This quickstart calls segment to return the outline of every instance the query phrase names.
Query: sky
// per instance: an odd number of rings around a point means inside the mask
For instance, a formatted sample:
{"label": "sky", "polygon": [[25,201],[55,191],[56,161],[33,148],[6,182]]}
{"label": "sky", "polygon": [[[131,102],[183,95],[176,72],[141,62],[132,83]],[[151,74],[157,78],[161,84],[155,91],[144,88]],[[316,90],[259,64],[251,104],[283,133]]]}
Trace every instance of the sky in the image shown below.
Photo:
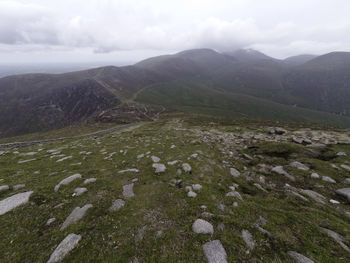
{"label": "sky", "polygon": [[162,54],[166,54],[194,48],[210,48],[220,51],[230,51],[241,48],[252,48],[277,58],[285,58],[289,56],[301,54],[322,54],[333,51],[350,51],[350,21],[349,16],[350,0],[175,0],[16,0],[0,0],[0,63],[69,63],[102,62],[118,64],[131,64],[145,58]]}

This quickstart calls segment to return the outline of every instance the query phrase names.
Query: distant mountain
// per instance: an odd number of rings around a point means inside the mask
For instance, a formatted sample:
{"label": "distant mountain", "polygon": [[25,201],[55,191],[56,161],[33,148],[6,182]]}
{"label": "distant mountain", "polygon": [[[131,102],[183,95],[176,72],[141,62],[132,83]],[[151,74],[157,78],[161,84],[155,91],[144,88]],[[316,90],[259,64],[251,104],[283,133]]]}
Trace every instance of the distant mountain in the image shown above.
{"label": "distant mountain", "polygon": [[220,53],[210,49],[193,49],[174,54],[146,59],[132,66],[120,67],[105,67],[62,74],[31,74],[6,77],[0,79],[0,131],[2,136],[17,134],[61,127],[93,117],[105,119],[118,119],[124,113],[129,116],[144,111],[145,117],[151,111],[146,108],[154,105],[161,105],[166,108],[199,112],[240,115],[259,118],[307,121],[350,127],[350,74],[350,52],[336,52],[313,58],[304,55],[290,58],[283,61],[275,59],[255,50],[239,50],[228,53]]}
{"label": "distant mountain", "polygon": [[284,63],[289,66],[298,66],[304,64],[309,61],[317,57],[316,55],[304,54],[305,55],[301,55],[293,56],[289,57],[283,60]]}

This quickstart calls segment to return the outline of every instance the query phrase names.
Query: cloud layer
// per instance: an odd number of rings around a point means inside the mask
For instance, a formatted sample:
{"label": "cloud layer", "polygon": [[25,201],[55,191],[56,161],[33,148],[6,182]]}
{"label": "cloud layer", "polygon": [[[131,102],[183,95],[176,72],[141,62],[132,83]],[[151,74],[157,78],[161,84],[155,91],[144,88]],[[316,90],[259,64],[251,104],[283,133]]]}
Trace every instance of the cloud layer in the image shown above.
{"label": "cloud layer", "polygon": [[[345,0],[303,1],[299,0],[289,1],[268,0],[264,1],[242,0],[184,0],[170,1],[150,0],[146,1],[136,0],[76,0],[72,1],[64,0],[51,1],[37,0],[26,1],[22,0],[0,0],[0,57],[10,59],[25,53],[27,58],[32,54],[36,54],[43,58],[52,54],[73,54],[77,50],[84,51],[92,60],[94,56],[106,57],[106,54],[130,54],[130,51],[145,51],[156,53],[163,53],[193,48],[205,47],[221,50],[230,50],[247,47],[258,49],[273,56],[282,57],[303,53],[324,53],[336,50],[350,50],[350,23],[347,12],[350,8],[350,1]],[[70,59],[80,59],[77,51],[77,57],[69,55]]]}

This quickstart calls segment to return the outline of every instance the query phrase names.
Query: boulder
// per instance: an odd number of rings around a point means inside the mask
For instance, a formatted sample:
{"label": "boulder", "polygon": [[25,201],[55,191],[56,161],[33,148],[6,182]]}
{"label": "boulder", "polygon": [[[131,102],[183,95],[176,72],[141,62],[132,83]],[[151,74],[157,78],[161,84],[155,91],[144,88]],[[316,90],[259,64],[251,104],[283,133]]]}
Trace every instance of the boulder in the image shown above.
{"label": "boulder", "polygon": [[61,231],[68,227],[70,225],[77,222],[82,219],[85,215],[88,209],[92,208],[93,206],[92,204],[88,204],[80,208],[81,207],[76,207],[66,219],[62,225],[60,229]]}
{"label": "boulder", "polygon": [[78,179],[82,178],[81,174],[75,174],[73,175],[68,177],[64,179],[58,184],[55,186],[54,191],[57,192],[61,186],[62,185],[66,185],[77,179]]}
{"label": "boulder", "polygon": [[0,201],[0,215],[2,215],[23,204],[27,203],[29,201],[30,195],[34,192],[32,191],[27,191],[29,192],[20,193],[13,195],[7,198]]}
{"label": "boulder", "polygon": [[326,202],[326,198],[322,195],[314,191],[310,190],[301,190],[300,192],[303,194],[308,196],[313,199],[317,202],[322,203],[320,204],[325,204]]}
{"label": "boulder", "polygon": [[336,192],[337,194],[342,196],[346,198],[347,198],[347,199],[350,203],[350,188],[344,188],[336,190]]}
{"label": "boulder", "polygon": [[240,172],[236,169],[234,168],[230,168],[230,174],[234,177],[239,177],[240,176]]}
{"label": "boulder", "polygon": [[167,167],[163,164],[158,163],[154,163],[152,166],[154,169],[155,167],[155,173],[161,173],[165,172],[166,168]]}
{"label": "boulder", "polygon": [[227,263],[227,256],[226,252],[224,248],[219,240],[214,240],[204,244],[203,247],[204,253],[207,259],[208,263]]}
{"label": "boulder", "polygon": [[117,211],[122,208],[125,204],[125,201],[121,199],[118,199],[114,201],[112,205],[109,209],[111,211]]}
{"label": "boulder", "polygon": [[273,168],[272,169],[271,171],[281,175],[283,175],[292,181],[295,181],[295,177],[291,175],[283,169],[283,166],[277,166]]}
{"label": "boulder", "polygon": [[242,237],[245,242],[251,251],[254,249],[255,245],[255,241],[254,241],[252,236],[250,232],[247,230],[242,230]]}
{"label": "boulder", "polygon": [[213,234],[214,232],[214,230],[212,224],[202,219],[196,219],[192,226],[192,229],[195,233],[200,234]]}
{"label": "boulder", "polygon": [[80,240],[81,240],[81,236],[79,235],[73,234],[69,234],[57,247],[53,253],[51,255],[47,263],[53,263],[62,261],[67,254],[76,247]]}
{"label": "boulder", "polygon": [[299,162],[295,161],[291,163],[290,162],[290,166],[301,170],[308,171],[309,169],[310,168],[305,165]]}
{"label": "boulder", "polygon": [[130,183],[132,184],[124,185],[123,188],[123,196],[126,198],[131,198],[135,196],[134,192],[133,191],[134,183]]}

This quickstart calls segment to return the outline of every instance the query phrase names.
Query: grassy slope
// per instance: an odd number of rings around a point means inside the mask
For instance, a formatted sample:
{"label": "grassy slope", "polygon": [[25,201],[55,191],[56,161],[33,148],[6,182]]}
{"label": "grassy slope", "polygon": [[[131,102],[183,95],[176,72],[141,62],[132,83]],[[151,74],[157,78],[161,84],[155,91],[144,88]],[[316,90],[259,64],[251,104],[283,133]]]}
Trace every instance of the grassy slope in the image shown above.
{"label": "grassy slope", "polygon": [[294,121],[311,122],[325,124],[342,127],[350,127],[350,118],[312,110],[284,105],[246,95],[223,92],[209,88],[207,83],[203,83],[183,81],[177,81],[171,83],[155,85],[145,89],[139,93],[136,99],[138,101],[155,104],[159,104],[167,106],[174,109],[190,112],[203,113],[216,115],[233,116],[244,116],[256,118],[278,120]]}
{"label": "grassy slope", "polygon": [[[199,143],[196,129],[207,131],[211,129],[202,119],[193,119],[189,122],[174,120],[159,121],[126,131],[106,135],[98,139],[89,138],[25,148],[21,152],[39,151],[34,162],[18,164],[18,160],[33,157],[22,157],[12,151],[0,157],[1,184],[11,185],[26,183],[26,189],[16,191],[34,190],[29,204],[20,207],[0,217],[0,262],[45,262],[62,239],[70,233],[82,234],[82,239],[77,247],[65,258],[64,262],[129,262],[137,257],[140,262],[204,262],[202,244],[208,240],[220,239],[227,252],[229,262],[292,262],[286,254],[287,250],[295,250],[320,263],[330,262],[334,263],[349,262],[350,256],[337,244],[319,230],[318,226],[328,227],[350,239],[350,220],[342,214],[343,204],[338,210],[329,205],[319,205],[312,201],[304,202],[283,192],[283,185],[290,182],[283,177],[271,174],[266,175],[268,180],[277,184],[277,189],[264,194],[252,185],[254,181],[245,181],[243,177],[236,179],[229,175],[229,166],[233,165],[241,171],[245,165],[250,171],[256,164],[245,160],[235,161],[222,154],[223,143]],[[177,167],[167,165],[167,172],[155,176],[150,158],[137,159],[137,155],[148,151],[161,158],[161,162],[180,160],[189,162],[193,169],[192,174],[176,175]],[[210,221],[216,230],[213,236],[193,234],[190,226],[201,214],[200,205],[207,205],[207,211],[216,214]],[[87,185],[88,192],[78,197],[71,197],[74,187],[83,187],[81,179],[61,188],[56,194],[52,189],[59,181],[75,173],[81,173],[83,178],[96,177],[98,182]],[[127,201],[126,206],[117,212],[109,212],[108,208],[116,198],[122,198],[122,187],[136,177],[140,178],[133,189],[137,197]],[[72,225],[62,232],[58,230],[63,221],[76,206],[82,206],[88,203],[95,205],[80,222]],[[309,157],[305,162],[322,175],[331,175],[338,181],[343,180],[347,175],[330,167],[328,162]],[[185,190],[168,185],[172,178],[182,179],[185,185],[200,183],[204,187],[195,199],[187,198]],[[292,158],[271,157],[274,147],[267,143],[259,146],[256,154],[262,155],[266,163],[274,165],[288,163]],[[234,199],[224,197],[233,182],[240,184],[238,190],[245,200],[236,208],[231,207]],[[298,160],[305,161],[307,149],[287,144],[277,149],[278,153],[299,154]],[[247,249],[240,235],[242,229],[249,229],[256,241],[256,249],[251,253],[246,253]],[[290,170],[297,178],[296,186],[306,188],[321,181],[308,179],[305,172]],[[47,149],[60,149],[64,155],[72,155],[73,159],[58,163],[46,153]],[[271,232],[272,238],[262,234],[253,227],[261,215],[269,221],[264,228]],[[332,192],[338,185],[323,183],[324,187],[317,190],[329,198],[339,199]],[[250,128],[228,124],[218,130],[260,130],[260,125]],[[129,173],[117,174],[118,170],[134,167],[140,169],[140,174]],[[350,153],[350,146],[340,145],[333,150]],[[202,151],[198,159],[186,159],[197,150]],[[108,154],[100,153],[103,148],[107,153],[117,152],[109,161],[104,159]],[[51,216],[58,219],[49,227],[44,224]],[[12,190],[0,194],[1,199],[13,195]],[[346,156],[332,161],[337,164],[346,161]],[[219,202],[227,205],[224,212],[218,209]],[[79,151],[92,151],[91,155],[84,157]],[[222,222],[226,229],[222,232],[216,227]],[[137,239],[143,228],[144,239]],[[161,230],[163,234],[157,239],[155,234]],[[53,208],[60,203],[64,203],[63,208]],[[82,161],[81,167],[70,165]],[[229,162],[228,167],[223,164],[223,160]],[[172,143],[178,147],[170,150]],[[251,155],[253,150],[245,150]]]}

